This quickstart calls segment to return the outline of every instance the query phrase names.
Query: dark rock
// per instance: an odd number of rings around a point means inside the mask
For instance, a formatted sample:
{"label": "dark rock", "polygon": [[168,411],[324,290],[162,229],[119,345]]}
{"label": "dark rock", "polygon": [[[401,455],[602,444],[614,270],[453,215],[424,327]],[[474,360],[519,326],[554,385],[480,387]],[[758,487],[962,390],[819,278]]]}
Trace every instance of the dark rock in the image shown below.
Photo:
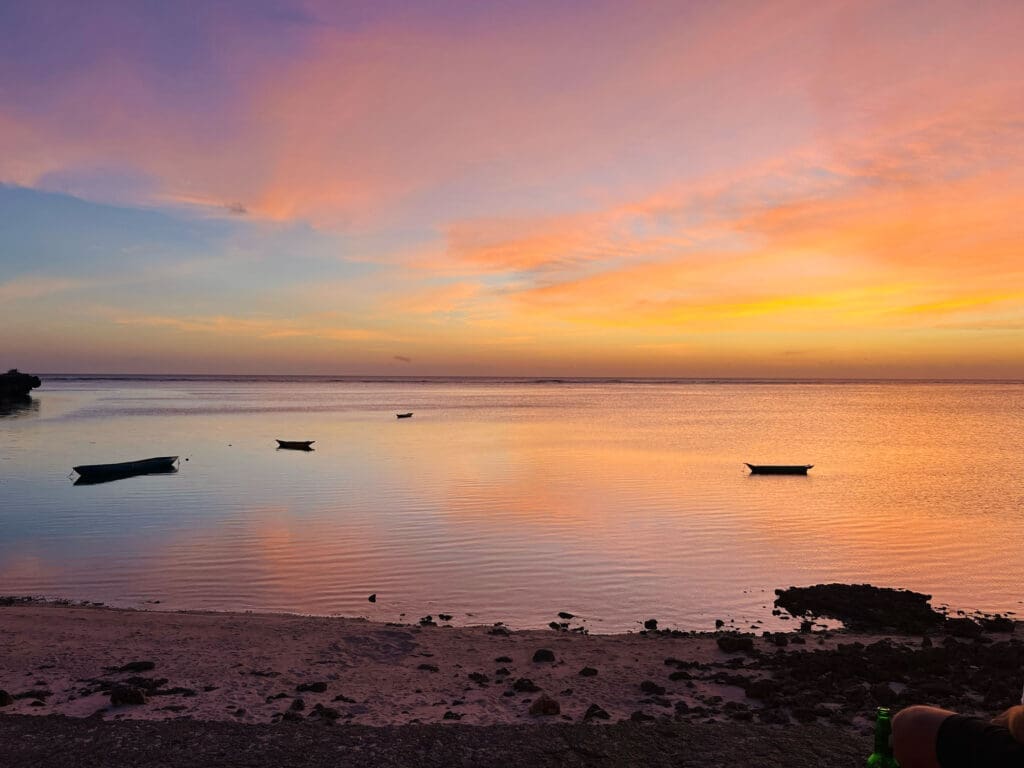
{"label": "dark rock", "polygon": [[1002,616],[996,616],[994,617],[986,617],[979,620],[984,630],[991,632],[1006,633],[1004,632],[1013,633],[1015,628],[1015,623],[1012,619]]}
{"label": "dark rock", "polygon": [[665,694],[666,690],[665,688],[651,681],[647,680],[640,684],[641,691],[646,694],[651,695],[661,696]]}
{"label": "dark rock", "polygon": [[506,627],[502,626],[495,626],[488,630],[487,634],[491,635],[500,636],[508,636],[512,633]]}
{"label": "dark rock", "polygon": [[535,716],[552,716],[561,714],[560,705],[558,701],[543,693],[537,700],[532,703],[529,709],[529,714]]}
{"label": "dark rock", "polygon": [[131,705],[138,705],[145,704],[147,700],[145,693],[140,689],[130,686],[118,685],[111,690],[110,697],[111,704],[114,706]]}
{"label": "dark rock", "polygon": [[652,618],[645,621],[644,624],[644,628],[648,630],[657,630],[658,626],[658,621]]}
{"label": "dark rock", "polygon": [[419,619],[419,624],[422,626],[437,626],[433,619],[431,615],[426,616]]}
{"label": "dark rock", "polygon": [[678,670],[670,673],[669,678],[671,681],[688,680],[692,679],[692,674],[685,670]]}
{"label": "dark rock", "polygon": [[551,621],[553,622],[549,622],[549,628],[558,631],[562,631],[565,627],[557,622]]}
{"label": "dark rock", "polygon": [[931,596],[910,591],[875,587],[871,585],[821,584],[808,587],[791,587],[785,590],[776,590],[777,597],[774,603],[794,615],[828,616],[841,620],[850,628],[872,630],[893,629],[905,634],[920,634],[943,623],[944,615],[932,609],[929,603]]}
{"label": "dark rock", "polygon": [[288,710],[280,715],[282,722],[302,722],[303,719],[299,712],[294,710]]}
{"label": "dark rock", "polygon": [[507,676],[511,674],[509,669],[502,667],[494,671],[496,676]]}
{"label": "dark rock", "polygon": [[469,679],[481,686],[485,686],[489,682],[489,678],[487,675],[477,672],[473,672],[468,675]]}
{"label": "dark rock", "polygon": [[748,636],[734,635],[722,635],[715,640],[720,649],[727,653],[754,652],[754,647],[753,638]]}
{"label": "dark rock", "polygon": [[764,700],[769,699],[777,694],[780,688],[779,684],[775,681],[770,679],[759,679],[750,682],[746,688],[746,695],[751,698]]}
{"label": "dark rock", "polygon": [[342,694],[338,694],[331,700],[337,702],[349,703],[353,704],[357,702],[355,699],[348,697]]}
{"label": "dark rock", "polygon": [[439,619],[445,622],[449,622],[452,620],[453,616],[448,614],[441,613],[437,615]]}
{"label": "dark rock", "polygon": [[505,656],[500,656],[494,659],[495,663],[510,663],[513,661],[511,657]]}
{"label": "dark rock", "polygon": [[301,711],[305,709],[305,701],[301,698],[297,698],[293,700],[289,708],[290,710],[295,711]]}
{"label": "dark rock", "polygon": [[984,631],[981,625],[968,618],[952,618],[946,620],[943,628],[948,635],[955,637],[971,639],[979,637]]}
{"label": "dark rock", "polygon": [[716,619],[715,624],[716,629],[719,629],[723,627],[725,623],[724,621],[720,619]]}
{"label": "dark rock", "polygon": [[37,376],[21,373],[16,369],[11,369],[5,374],[0,374],[0,400],[14,400],[26,398],[32,389],[37,388],[41,385],[41,381]]}
{"label": "dark rock", "polygon": [[15,700],[13,696],[8,692],[6,690],[0,689],[0,707],[9,706],[14,704]]}
{"label": "dark rock", "polygon": [[374,594],[369,595],[367,599],[368,599],[368,602],[373,603],[377,602],[377,597],[376,593],[372,593]]}
{"label": "dark rock", "polygon": [[125,664],[116,671],[123,672],[140,672],[151,671],[156,667],[155,662],[151,661],[136,661]]}
{"label": "dark rock", "polygon": [[536,663],[555,662],[555,655],[550,649],[538,649],[534,654],[532,660]]}
{"label": "dark rock", "polygon": [[311,683],[306,683],[300,684],[295,688],[299,692],[305,692],[322,693],[327,690],[327,684],[324,682],[315,682]]}
{"label": "dark rock", "polygon": [[439,666],[427,663],[423,663],[418,666],[419,670],[431,672],[439,672]]}
{"label": "dark rock", "polygon": [[601,707],[596,704],[592,704],[586,711],[583,717],[584,721],[588,721],[594,719],[608,720],[610,717],[609,713]]}
{"label": "dark rock", "polygon": [[521,693],[536,692],[540,691],[542,689],[532,682],[532,680],[525,678],[519,678],[514,681],[512,686],[513,690]]}
{"label": "dark rock", "polygon": [[689,705],[684,700],[680,700],[675,703],[674,708],[677,714],[681,715],[689,713],[690,709]]}
{"label": "dark rock", "polygon": [[50,690],[33,689],[15,694],[13,698],[17,700],[26,699],[45,699],[53,695]]}
{"label": "dark rock", "polygon": [[461,713],[457,713],[450,710],[446,710],[442,717],[443,720],[460,720],[465,716]]}
{"label": "dark rock", "polygon": [[588,677],[594,676],[598,675],[598,670],[594,668],[590,667],[584,667],[578,672],[579,676]]}
{"label": "dark rock", "polygon": [[637,723],[652,722],[656,719],[654,717],[639,710],[632,712],[630,719],[631,721]]}
{"label": "dark rock", "polygon": [[566,612],[559,612],[558,617],[564,620],[570,620],[576,617],[573,614]]}
{"label": "dark rock", "polygon": [[35,700],[31,702],[29,706],[34,707],[41,707],[45,706],[45,702],[44,702],[40,700]]}
{"label": "dark rock", "polygon": [[339,719],[342,716],[338,709],[317,704],[311,712],[310,711],[309,717],[314,718],[320,718],[332,721]]}

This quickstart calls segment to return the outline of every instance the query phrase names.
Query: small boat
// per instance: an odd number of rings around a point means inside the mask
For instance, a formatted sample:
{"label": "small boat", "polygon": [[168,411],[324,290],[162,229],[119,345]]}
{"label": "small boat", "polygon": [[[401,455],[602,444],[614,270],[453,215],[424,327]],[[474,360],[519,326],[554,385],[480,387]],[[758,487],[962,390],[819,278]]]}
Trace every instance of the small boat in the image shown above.
{"label": "small boat", "polygon": [[413,412],[408,412],[406,413],[402,413],[396,414],[396,418],[401,419],[407,418],[411,418],[413,416]]}
{"label": "small boat", "polygon": [[87,481],[81,484],[87,484],[91,482],[99,482],[139,475],[174,472],[178,456],[157,457],[134,461],[107,464],[87,465],[80,465],[72,468],[79,476],[79,482]]}
{"label": "small boat", "polygon": [[278,447],[280,449],[300,450],[309,451],[315,450],[311,447],[315,440],[305,441],[290,441],[277,439]]}
{"label": "small boat", "polygon": [[814,465],[755,465],[748,463],[744,463],[750,470],[752,474],[769,474],[792,475],[806,475],[809,469],[813,468]]}

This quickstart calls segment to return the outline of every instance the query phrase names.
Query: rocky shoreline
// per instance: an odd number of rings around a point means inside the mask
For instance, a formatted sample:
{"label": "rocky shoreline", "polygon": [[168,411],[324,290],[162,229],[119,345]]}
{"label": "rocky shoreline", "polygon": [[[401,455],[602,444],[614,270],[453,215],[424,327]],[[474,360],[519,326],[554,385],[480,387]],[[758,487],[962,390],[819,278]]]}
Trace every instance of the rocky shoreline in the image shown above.
{"label": "rocky shoreline", "polygon": [[[434,742],[477,755],[503,742],[527,764],[553,764],[549,755],[561,754],[583,764],[614,764],[618,750],[637,750],[650,765],[667,755],[681,765],[680,740],[698,742],[709,734],[763,734],[773,744],[815,728],[839,752],[863,759],[875,707],[929,703],[989,717],[1018,700],[1021,680],[1006,671],[1024,669],[1024,646],[1010,617],[950,617],[920,613],[926,634],[865,629],[865,620],[844,616],[855,628],[819,631],[809,618],[797,632],[750,634],[723,632],[699,634],[651,629],[624,635],[596,635],[550,630],[511,631],[501,626],[384,625],[357,619],[252,614],[140,611],[7,599],[0,604],[0,724],[14,733],[73,739],[87,722],[100,739],[142,740],[126,752],[137,765],[147,740],[193,729],[243,743],[254,728],[267,743],[305,743],[309,729],[327,729],[345,750],[361,739],[373,745],[376,764],[386,764]],[[797,615],[843,615],[853,592],[844,585],[823,585],[823,590],[778,595]],[[605,744],[590,757],[563,746],[565,740]],[[896,605],[928,597],[906,592],[881,596]],[[475,725],[465,746],[447,729]],[[739,736],[720,736],[720,757],[729,754]],[[886,617],[873,609],[867,612],[883,626],[907,612]],[[549,753],[528,751],[547,739]],[[516,735],[521,728],[533,729],[529,740]],[[384,738],[382,728],[401,736]]]}

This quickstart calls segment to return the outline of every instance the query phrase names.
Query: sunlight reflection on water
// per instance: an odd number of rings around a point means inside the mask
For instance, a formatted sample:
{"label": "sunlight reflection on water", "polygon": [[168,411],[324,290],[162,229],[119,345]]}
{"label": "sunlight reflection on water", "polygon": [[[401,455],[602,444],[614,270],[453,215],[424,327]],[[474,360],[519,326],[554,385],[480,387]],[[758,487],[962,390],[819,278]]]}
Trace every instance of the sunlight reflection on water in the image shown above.
{"label": "sunlight reflection on water", "polygon": [[[1024,515],[1024,384],[707,384],[580,384],[207,381],[48,381],[29,407],[0,418],[0,594],[40,594],[170,608],[248,609],[370,616],[387,621],[446,611],[459,623],[505,621],[517,626],[545,626],[562,609],[587,617],[594,632],[633,629],[650,616],[667,626],[707,630],[718,617],[769,628],[786,624],[770,615],[773,588],[835,580],[915,588],[959,608],[1007,611],[1020,606],[1018,531]],[[180,454],[181,472],[83,487],[67,478],[72,465]],[[743,462],[816,464],[808,477],[750,477]],[[275,450],[275,438],[317,440],[312,453]],[[399,411],[414,411],[413,419],[395,420]]]}

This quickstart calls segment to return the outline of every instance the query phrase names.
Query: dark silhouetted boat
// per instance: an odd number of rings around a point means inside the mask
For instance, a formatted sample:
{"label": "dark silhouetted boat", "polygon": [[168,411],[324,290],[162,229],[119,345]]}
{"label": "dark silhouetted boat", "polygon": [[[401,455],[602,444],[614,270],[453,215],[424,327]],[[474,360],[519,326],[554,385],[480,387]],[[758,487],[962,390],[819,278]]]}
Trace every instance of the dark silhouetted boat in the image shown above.
{"label": "dark silhouetted boat", "polygon": [[814,465],[754,465],[749,463],[745,463],[750,470],[752,474],[800,475],[806,475]]}
{"label": "dark silhouetted boat", "polygon": [[407,413],[402,413],[396,414],[396,418],[401,419],[407,418],[411,418],[413,416],[413,412],[409,412]]}
{"label": "dark silhouetted boat", "polygon": [[81,465],[72,468],[80,476],[76,484],[91,484],[110,481],[134,476],[152,474],[171,473],[176,471],[177,455],[166,457],[157,457],[134,461],[107,464]]}
{"label": "dark silhouetted boat", "polygon": [[278,447],[280,449],[284,449],[310,451],[313,450],[312,443],[316,442],[315,440],[305,441],[290,441],[277,439]]}

